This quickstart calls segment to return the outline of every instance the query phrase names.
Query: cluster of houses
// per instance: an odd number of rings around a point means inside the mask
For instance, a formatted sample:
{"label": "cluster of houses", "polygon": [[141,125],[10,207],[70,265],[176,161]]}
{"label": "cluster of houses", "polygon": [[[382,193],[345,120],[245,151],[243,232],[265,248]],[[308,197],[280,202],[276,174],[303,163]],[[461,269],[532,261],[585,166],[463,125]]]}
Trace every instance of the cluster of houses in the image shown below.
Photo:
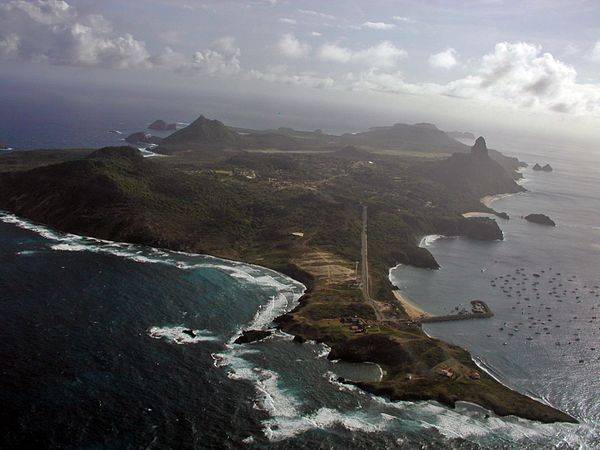
{"label": "cluster of houses", "polygon": [[[453,379],[457,376],[456,370],[452,367],[450,367],[445,364],[441,364],[441,365],[437,367],[436,372],[440,375],[444,376],[448,378]],[[470,370],[464,374],[469,378],[473,380],[479,380],[480,376],[479,372],[475,370]]]}
{"label": "cluster of houses", "polygon": [[365,333],[366,331],[366,323],[363,319],[356,317],[341,317],[340,322],[344,324],[349,324],[350,330],[356,334]]}

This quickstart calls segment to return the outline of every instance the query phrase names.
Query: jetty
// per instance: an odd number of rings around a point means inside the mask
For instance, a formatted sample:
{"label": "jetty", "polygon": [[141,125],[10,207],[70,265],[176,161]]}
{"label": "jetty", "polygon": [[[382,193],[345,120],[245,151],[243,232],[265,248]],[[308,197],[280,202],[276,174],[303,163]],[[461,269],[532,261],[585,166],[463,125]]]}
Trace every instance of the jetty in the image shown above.
{"label": "jetty", "polygon": [[471,301],[471,311],[461,310],[456,313],[443,315],[434,315],[425,311],[413,303],[398,290],[393,291],[395,297],[404,309],[412,322],[417,323],[428,323],[450,321],[488,318],[493,317],[493,313],[487,304],[483,301],[478,299]]}
{"label": "jetty", "polygon": [[438,316],[427,316],[421,317],[418,321],[421,323],[427,323],[451,321],[490,318],[494,315],[488,305],[483,300],[471,300],[471,311],[462,310],[455,314],[442,315]]}

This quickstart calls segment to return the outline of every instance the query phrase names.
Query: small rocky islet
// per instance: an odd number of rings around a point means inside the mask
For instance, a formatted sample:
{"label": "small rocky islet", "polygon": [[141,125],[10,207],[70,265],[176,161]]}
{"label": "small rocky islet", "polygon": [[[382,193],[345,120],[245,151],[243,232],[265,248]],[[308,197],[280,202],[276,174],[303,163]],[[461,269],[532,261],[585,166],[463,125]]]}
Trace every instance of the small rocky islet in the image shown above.
{"label": "small rocky islet", "polygon": [[552,226],[556,226],[556,223],[548,216],[544,214],[535,213],[531,213],[523,218],[529,222],[538,224],[543,225]]}
{"label": "small rocky islet", "polygon": [[532,170],[537,171],[552,172],[553,170],[552,166],[549,164],[541,165],[538,163],[536,163],[532,168]]}

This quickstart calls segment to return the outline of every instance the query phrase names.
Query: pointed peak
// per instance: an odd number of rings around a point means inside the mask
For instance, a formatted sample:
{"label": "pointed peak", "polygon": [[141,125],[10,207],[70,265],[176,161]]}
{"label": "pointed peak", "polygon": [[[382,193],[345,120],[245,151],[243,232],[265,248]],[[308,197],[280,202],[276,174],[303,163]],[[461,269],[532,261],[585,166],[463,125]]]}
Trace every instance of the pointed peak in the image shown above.
{"label": "pointed peak", "polygon": [[471,149],[471,153],[475,155],[488,155],[488,151],[485,139],[484,138],[484,137],[479,136],[476,140],[474,144]]}

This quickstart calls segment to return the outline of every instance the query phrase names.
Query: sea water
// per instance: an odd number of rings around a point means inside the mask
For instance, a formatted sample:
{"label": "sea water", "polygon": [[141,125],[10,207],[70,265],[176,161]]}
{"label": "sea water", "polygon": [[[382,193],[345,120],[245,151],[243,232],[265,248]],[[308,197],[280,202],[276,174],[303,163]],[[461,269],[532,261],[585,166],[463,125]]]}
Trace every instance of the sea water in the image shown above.
{"label": "sea water", "polygon": [[[391,271],[391,279],[404,293],[425,310],[435,314],[455,311],[457,306],[467,308],[470,299],[483,299],[495,314],[492,319],[430,324],[424,327],[428,334],[467,348],[476,358],[477,362],[506,384],[565,411],[582,421],[576,432],[587,446],[600,445],[600,292],[600,155],[583,148],[554,146],[519,142],[504,142],[501,148],[507,153],[513,153],[531,164],[523,172],[523,184],[527,192],[509,196],[501,196],[490,205],[496,210],[509,212],[510,220],[497,219],[504,234],[504,241],[480,242],[469,239],[437,236],[422,240],[421,244],[430,250],[442,267],[434,271],[400,266]],[[557,223],[556,228],[527,222],[523,217],[531,213],[545,213]],[[550,163],[555,170],[549,173],[532,171],[534,162]]]}
{"label": "sea water", "polygon": [[[119,448],[134,447],[290,447],[323,445],[334,447],[410,447],[431,444],[442,447],[573,445],[592,445],[596,440],[593,368],[576,372],[565,364],[555,372],[542,369],[534,373],[523,361],[519,371],[503,364],[509,349],[485,338],[460,341],[460,335],[476,336],[484,322],[463,324],[462,331],[472,327],[470,332],[450,333],[441,337],[464,344],[504,382],[566,409],[585,422],[581,425],[545,425],[516,418],[488,417],[485,411],[469,405],[459,405],[455,411],[433,402],[390,402],[336,382],[338,376],[353,379],[379,379],[379,367],[328,361],[325,345],[294,343],[288,335],[278,332],[264,341],[240,346],[232,343],[243,328],[268,328],[273,318],[294,307],[304,287],[285,276],[263,268],[209,257],[111,242],[60,233],[4,213],[0,215],[0,280],[2,292],[0,353],[3,363],[0,392],[3,446],[28,445]],[[574,398],[571,403],[544,386],[562,377],[570,380],[577,374],[577,382],[565,382]],[[443,275],[446,264],[440,272],[416,272],[412,277]],[[440,240],[430,246],[438,258],[435,247],[446,241]],[[423,301],[418,292],[409,291],[417,301]],[[455,288],[450,284],[445,287],[447,296]],[[411,274],[402,274],[410,287]],[[444,333],[430,326],[430,333]],[[486,343],[479,348],[472,341]]]}
{"label": "sea water", "polygon": [[[474,298],[484,299],[497,314],[490,320],[427,325],[426,332],[470,349],[477,362],[502,382],[573,414],[582,424],[541,424],[513,417],[499,418],[471,405],[461,404],[453,410],[433,402],[391,402],[336,382],[339,375],[349,379],[379,379],[379,367],[328,361],[325,345],[293,343],[290,336],[277,332],[265,341],[239,346],[232,343],[245,328],[268,328],[273,318],[294,307],[304,288],[293,280],[264,268],[209,257],[98,240],[56,232],[3,212],[0,223],[0,403],[0,447],[49,446],[113,448],[302,447],[482,447],[599,446],[598,323],[592,320],[599,306],[592,287],[597,284],[600,243],[598,157],[588,152],[546,146],[537,154],[528,154],[532,147],[502,143],[498,148],[514,152],[529,162],[550,162],[556,169],[551,174],[525,171],[527,193],[498,200],[493,207],[511,213],[511,221],[499,221],[506,238],[504,242],[480,242],[464,239],[427,239],[423,241],[442,265],[439,272],[403,267],[392,270],[392,279],[418,304],[434,313],[447,311]],[[544,293],[552,292],[554,282],[579,292],[558,303],[536,298],[532,330],[522,313],[524,301],[506,295],[497,277],[509,275],[514,290],[543,269]],[[558,222],[557,228],[545,228],[519,219],[530,212],[545,212]],[[104,124],[91,143],[105,144]],[[548,323],[562,325],[547,336]]]}

